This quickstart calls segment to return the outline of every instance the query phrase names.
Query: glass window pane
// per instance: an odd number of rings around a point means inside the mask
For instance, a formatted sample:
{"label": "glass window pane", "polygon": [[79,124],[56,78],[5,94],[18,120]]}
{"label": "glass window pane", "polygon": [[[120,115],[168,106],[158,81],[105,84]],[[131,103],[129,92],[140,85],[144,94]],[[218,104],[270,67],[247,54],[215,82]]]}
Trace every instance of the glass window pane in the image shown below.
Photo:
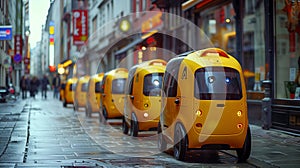
{"label": "glass window pane", "polygon": [[88,87],[88,83],[83,83],[81,89],[82,92],[87,92]]}
{"label": "glass window pane", "polygon": [[300,83],[297,84],[297,76],[300,72],[299,70],[300,66],[298,62],[300,58],[300,51],[299,47],[300,39],[300,30],[298,5],[297,1],[287,1],[290,4],[286,4],[286,1],[283,1],[276,0],[276,22],[275,20],[276,26],[275,33],[276,39],[275,70],[276,68],[275,75],[275,92],[274,97],[280,99],[282,98],[287,99],[294,99],[295,95],[296,87],[300,85]]}
{"label": "glass window pane", "polygon": [[238,100],[242,98],[242,92],[241,81],[240,76],[237,70],[230,68],[224,67],[226,68],[220,67],[209,67],[205,68],[202,68],[198,69],[195,73],[194,93],[196,98],[206,100],[214,100],[212,99],[219,100]]}
{"label": "glass window pane", "polygon": [[112,82],[112,93],[115,94],[124,94],[126,79],[124,78],[120,79],[114,79]]}
{"label": "glass window pane", "polygon": [[143,94],[146,96],[159,96],[161,95],[161,91],[162,83],[163,73],[152,73],[154,74],[149,74],[144,77],[144,79]]}

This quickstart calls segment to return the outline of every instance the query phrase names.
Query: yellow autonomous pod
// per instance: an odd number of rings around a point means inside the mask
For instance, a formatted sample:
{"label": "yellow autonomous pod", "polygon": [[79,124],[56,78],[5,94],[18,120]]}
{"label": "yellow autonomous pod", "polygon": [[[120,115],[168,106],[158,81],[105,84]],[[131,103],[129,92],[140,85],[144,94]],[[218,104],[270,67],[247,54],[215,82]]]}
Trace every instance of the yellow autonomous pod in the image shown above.
{"label": "yellow autonomous pod", "polygon": [[88,86],[88,83],[90,76],[86,75],[87,76],[80,77],[77,82],[76,85],[74,101],[74,109],[75,111],[79,109],[77,108],[84,107],[85,109],[86,105],[86,98]]}
{"label": "yellow autonomous pod", "polygon": [[76,84],[78,79],[75,77],[68,79],[65,85],[64,93],[62,98],[63,106],[63,107],[67,107],[67,104],[74,104],[74,93],[76,86]]}
{"label": "yellow autonomous pod", "polygon": [[87,96],[86,101],[86,115],[87,117],[91,117],[92,113],[98,113],[100,110],[100,102],[101,96],[100,92],[102,79],[103,79],[104,73],[99,73],[90,77],[88,84],[88,88],[86,96]]}
{"label": "yellow autonomous pod", "polygon": [[161,89],[163,76],[167,62],[158,58],[153,60],[147,61],[137,65],[130,68],[128,77],[125,89],[124,117],[122,123],[122,130],[124,134],[127,134],[130,127],[130,132],[131,136],[138,136],[138,132],[140,131],[157,130],[157,124],[158,126],[161,104]]}
{"label": "yellow autonomous pod", "polygon": [[100,111],[100,121],[104,121],[108,119],[116,118],[120,118],[123,116],[124,104],[124,94],[125,84],[128,77],[128,70],[124,68],[119,68],[115,69],[105,73],[103,78],[101,90],[101,100],[102,114]]}
{"label": "yellow autonomous pod", "polygon": [[171,59],[168,63],[166,69],[163,86],[162,110],[158,127],[158,148],[163,151],[167,148],[167,143],[172,144],[174,149],[174,157],[179,160],[184,160],[186,152],[190,149],[199,149],[236,150],[239,162],[242,162],[248,159],[251,151],[251,133],[248,124],[246,94],[246,89],[242,69],[238,61],[221,49],[215,48],[202,49],[204,50],[188,52],[180,55],[176,58]]}

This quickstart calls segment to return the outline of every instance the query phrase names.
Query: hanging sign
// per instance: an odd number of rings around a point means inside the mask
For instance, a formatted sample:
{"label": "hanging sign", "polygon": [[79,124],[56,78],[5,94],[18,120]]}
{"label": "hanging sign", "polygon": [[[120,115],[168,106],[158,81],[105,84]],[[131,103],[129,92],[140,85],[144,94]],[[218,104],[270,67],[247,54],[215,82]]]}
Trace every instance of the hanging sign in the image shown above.
{"label": "hanging sign", "polygon": [[12,26],[10,25],[8,26],[0,26],[0,40],[12,40]]}
{"label": "hanging sign", "polygon": [[76,45],[82,45],[87,41],[88,37],[88,14],[87,10],[73,10],[73,44]]}

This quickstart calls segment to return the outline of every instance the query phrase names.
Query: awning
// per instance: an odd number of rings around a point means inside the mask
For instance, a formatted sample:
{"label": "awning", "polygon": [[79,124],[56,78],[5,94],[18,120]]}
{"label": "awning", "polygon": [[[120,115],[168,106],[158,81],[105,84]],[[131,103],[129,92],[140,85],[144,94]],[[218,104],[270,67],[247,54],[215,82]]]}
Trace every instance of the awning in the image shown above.
{"label": "awning", "polygon": [[187,1],[181,5],[183,11],[189,10],[190,9],[194,7],[195,7],[195,10],[203,10],[204,8],[216,6],[229,3],[233,0],[189,0]]}
{"label": "awning", "polygon": [[188,0],[188,1],[182,4],[182,9],[183,11],[187,10],[192,7],[199,3],[200,2],[204,0]]}
{"label": "awning", "polygon": [[67,59],[63,61],[59,64],[58,65],[59,68],[60,66],[65,68],[65,67],[69,66],[73,64],[73,61],[71,59]]}
{"label": "awning", "polygon": [[142,42],[143,40],[145,40],[140,37],[139,37],[132,42],[126,46],[115,53],[115,55],[118,55],[125,52],[136,45]]}

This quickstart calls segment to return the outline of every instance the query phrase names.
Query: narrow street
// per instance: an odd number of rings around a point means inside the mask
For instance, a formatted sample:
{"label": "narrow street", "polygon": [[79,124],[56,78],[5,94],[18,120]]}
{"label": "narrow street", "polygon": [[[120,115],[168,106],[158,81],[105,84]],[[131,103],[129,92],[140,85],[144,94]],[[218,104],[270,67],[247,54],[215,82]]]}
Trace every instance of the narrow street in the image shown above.
{"label": "narrow street", "polygon": [[[252,151],[251,156],[247,163],[236,163],[235,151],[190,151],[185,162],[175,160],[171,149],[163,153],[159,152],[156,148],[156,137],[155,132],[151,131],[141,133],[137,139],[123,134],[121,130],[121,120],[115,120],[109,121],[105,125],[99,122],[98,114],[93,114],[91,118],[86,118],[84,108],[75,113],[72,105],[68,105],[67,108],[63,108],[62,103],[58,100],[52,98],[52,93],[48,92],[48,100],[41,99],[40,95],[35,99],[31,98],[24,100],[19,99],[16,103],[9,102],[0,104],[1,130],[0,142],[1,148],[0,167],[78,167],[82,166],[91,167],[200,167],[278,167],[295,166],[300,163],[300,159],[294,159],[300,154],[299,137],[294,137],[289,140],[292,136],[278,132],[262,133],[265,132],[256,126],[251,126],[252,130]],[[285,139],[280,145],[276,139],[267,144],[268,139],[276,136]],[[266,149],[278,147],[278,151],[270,151],[268,156]],[[287,157],[291,162],[287,163],[286,160],[281,162],[275,161]],[[293,148],[288,146],[293,142],[299,144]],[[273,163],[269,160],[275,160]]]}

